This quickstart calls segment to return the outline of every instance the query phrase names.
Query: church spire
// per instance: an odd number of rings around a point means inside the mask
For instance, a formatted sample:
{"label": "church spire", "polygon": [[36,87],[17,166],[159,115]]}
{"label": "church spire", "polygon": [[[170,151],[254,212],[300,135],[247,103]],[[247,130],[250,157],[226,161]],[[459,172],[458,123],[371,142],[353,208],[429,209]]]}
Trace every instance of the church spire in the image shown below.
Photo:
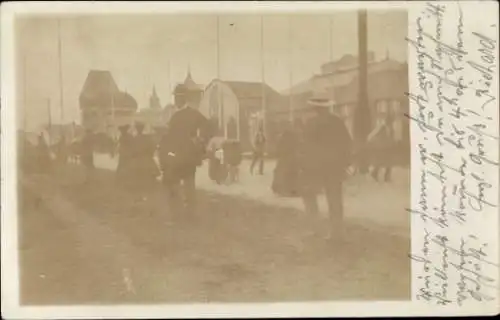
{"label": "church spire", "polygon": [[155,85],[153,85],[153,89],[152,93],[150,97],[150,108],[157,109],[161,109],[161,106],[159,98],[157,94]]}

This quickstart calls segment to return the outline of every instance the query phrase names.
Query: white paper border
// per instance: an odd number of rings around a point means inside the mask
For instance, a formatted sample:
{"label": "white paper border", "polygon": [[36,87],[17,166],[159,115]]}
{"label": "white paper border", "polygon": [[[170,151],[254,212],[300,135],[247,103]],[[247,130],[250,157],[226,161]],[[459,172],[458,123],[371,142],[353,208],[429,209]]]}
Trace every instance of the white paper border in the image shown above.
{"label": "white paper border", "polygon": [[[14,14],[44,13],[51,14],[74,12],[78,14],[90,13],[94,14],[121,13],[172,13],[195,12],[204,13],[216,11],[237,12],[315,12],[327,10],[352,10],[361,6],[368,9],[409,8],[409,18],[422,2],[391,2],[295,2],[291,3],[281,2],[264,3],[248,2],[175,2],[171,3],[149,2],[122,2],[118,3],[102,2],[64,2],[4,3],[1,8],[2,74],[2,116],[1,120],[2,138],[2,234],[2,309],[3,317],[20,319],[99,318],[154,318],[261,317],[304,317],[337,316],[352,317],[375,316],[410,316],[432,315],[439,316],[463,314],[492,314],[499,310],[490,308],[458,309],[454,306],[448,307],[439,307],[411,302],[348,302],[286,303],[252,304],[197,304],[150,306],[114,306],[56,307],[19,307],[18,302],[19,289],[17,281],[19,277],[17,265],[18,258],[17,245],[17,175],[15,170],[17,155],[15,132],[15,103],[14,45],[13,20]],[[477,4],[471,1],[466,4],[470,10],[477,10],[477,19],[481,19],[481,12],[498,12],[498,5],[494,2]],[[418,223],[412,220],[412,237],[421,236]],[[409,75],[413,74],[414,60],[409,58]],[[498,220],[490,228],[498,227]],[[411,133],[415,135],[415,129],[412,125]],[[410,78],[410,87],[415,84]],[[411,167],[414,173],[418,168]]]}

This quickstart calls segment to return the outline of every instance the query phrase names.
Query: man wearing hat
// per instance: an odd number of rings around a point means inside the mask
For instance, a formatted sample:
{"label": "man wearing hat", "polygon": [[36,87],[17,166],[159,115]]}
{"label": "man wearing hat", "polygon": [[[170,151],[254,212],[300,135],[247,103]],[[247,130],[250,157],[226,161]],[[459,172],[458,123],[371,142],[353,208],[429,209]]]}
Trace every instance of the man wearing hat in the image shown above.
{"label": "man wearing hat", "polygon": [[[209,121],[196,109],[192,107],[188,95],[188,90],[184,85],[178,84],[174,91],[176,111],[171,117],[165,137],[160,144],[159,154],[164,159],[161,159],[164,182],[168,189],[169,201],[172,211],[185,211],[189,214],[194,213],[195,207],[195,175],[197,166],[201,165],[206,145],[211,135]],[[168,168],[164,166],[168,163]]]}
{"label": "man wearing hat", "polygon": [[342,184],[345,175],[345,171],[349,164],[351,148],[351,139],[343,120],[330,112],[333,102],[325,95],[317,94],[307,101],[313,114],[304,127],[303,145],[301,153],[303,189],[302,194],[306,211],[316,216],[318,212],[317,194],[324,192],[327,199],[330,223],[328,234],[334,228],[340,227],[342,223],[343,213]]}

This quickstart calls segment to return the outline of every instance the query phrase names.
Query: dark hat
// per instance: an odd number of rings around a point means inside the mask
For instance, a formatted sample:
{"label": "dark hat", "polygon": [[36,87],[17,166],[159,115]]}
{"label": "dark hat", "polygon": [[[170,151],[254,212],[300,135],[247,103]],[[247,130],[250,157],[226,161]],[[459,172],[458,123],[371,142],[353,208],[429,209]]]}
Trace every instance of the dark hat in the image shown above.
{"label": "dark hat", "polygon": [[322,93],[315,93],[307,102],[308,104],[312,106],[319,107],[327,107],[325,108],[331,107],[335,104],[334,103],[326,94]]}
{"label": "dark hat", "polygon": [[179,84],[175,87],[174,91],[174,95],[178,96],[183,95],[185,95],[187,92],[188,91],[186,86],[183,84]]}

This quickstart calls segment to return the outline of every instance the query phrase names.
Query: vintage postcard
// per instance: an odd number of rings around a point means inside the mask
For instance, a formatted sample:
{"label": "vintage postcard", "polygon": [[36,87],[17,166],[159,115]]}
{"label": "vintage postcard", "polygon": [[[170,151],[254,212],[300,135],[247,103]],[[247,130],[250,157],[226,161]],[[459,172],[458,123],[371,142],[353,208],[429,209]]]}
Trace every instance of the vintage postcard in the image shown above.
{"label": "vintage postcard", "polygon": [[2,316],[10,319],[109,318],[343,317],[394,316],[492,315],[499,312],[499,203],[498,3],[493,1],[371,2],[245,2],[36,2],[10,2],[1,6]]}

